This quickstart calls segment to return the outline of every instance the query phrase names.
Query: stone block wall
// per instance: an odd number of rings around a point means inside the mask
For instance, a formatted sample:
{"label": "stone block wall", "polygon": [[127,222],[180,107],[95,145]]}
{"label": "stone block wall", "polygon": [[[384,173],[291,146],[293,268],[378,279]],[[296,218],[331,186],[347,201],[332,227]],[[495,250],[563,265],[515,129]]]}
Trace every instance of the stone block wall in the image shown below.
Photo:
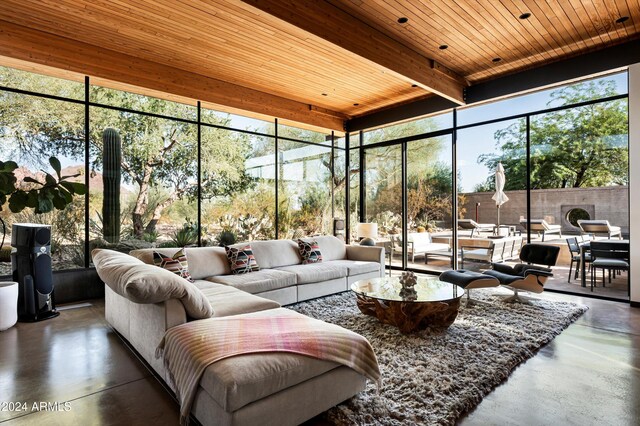
{"label": "stone block wall", "polygon": [[[531,213],[532,219],[544,219],[549,223],[562,225],[563,232],[579,232],[579,228],[574,227],[566,219],[567,213],[573,208],[579,207],[587,211],[592,219],[607,220],[613,225],[621,227],[623,234],[628,235],[629,231],[629,191],[627,186],[612,186],[608,187],[578,188],[531,190]],[[479,193],[465,193],[466,201],[464,205],[466,211],[465,218],[475,219],[476,203],[480,203],[478,210],[478,223],[497,223],[497,209],[492,198],[494,192],[481,192]],[[513,225],[519,224],[520,220],[526,218],[526,190],[519,191],[505,191],[510,200],[500,208],[500,223]]]}

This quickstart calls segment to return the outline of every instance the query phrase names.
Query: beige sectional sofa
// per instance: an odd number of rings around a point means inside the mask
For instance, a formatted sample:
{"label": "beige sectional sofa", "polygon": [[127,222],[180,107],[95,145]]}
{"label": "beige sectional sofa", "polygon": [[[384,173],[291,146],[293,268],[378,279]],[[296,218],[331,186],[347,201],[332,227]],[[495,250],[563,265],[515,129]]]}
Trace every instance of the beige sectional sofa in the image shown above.
{"label": "beige sectional sofa", "polygon": [[[338,364],[289,353],[268,353],[244,355],[224,359],[209,366],[202,377],[192,412],[203,425],[297,425],[364,390],[365,378],[350,368]],[[323,263],[302,265],[296,242],[288,240],[268,241],[254,241],[250,243],[261,270],[241,275],[231,275],[224,249],[215,247],[187,248],[186,255],[195,286],[211,305],[214,317],[230,316],[242,314],[261,315],[277,315],[280,306],[348,290],[351,283],[360,279],[384,276],[384,249],[380,247],[347,246],[337,238],[330,236],[316,237],[323,257]],[[155,358],[155,350],[167,330],[191,320],[183,303],[178,299],[171,299],[156,303],[136,303],[113,290],[113,283],[106,282],[105,293],[106,320],[117,330],[166,382],[170,383],[162,361]],[[152,262],[153,249],[131,251],[141,262],[133,259],[132,266]],[[111,280],[95,262],[98,272],[103,280]],[[172,255],[179,249],[159,249],[163,254]]]}

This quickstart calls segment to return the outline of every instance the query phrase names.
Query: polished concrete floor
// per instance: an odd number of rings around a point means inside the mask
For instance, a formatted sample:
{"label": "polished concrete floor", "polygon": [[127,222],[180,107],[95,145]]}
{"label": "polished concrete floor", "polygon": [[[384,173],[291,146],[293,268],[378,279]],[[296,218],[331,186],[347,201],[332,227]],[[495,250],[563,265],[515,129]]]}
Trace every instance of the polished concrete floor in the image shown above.
{"label": "polished concrete floor", "polygon": [[[34,324],[22,323],[0,334],[0,423],[8,425],[178,425],[178,405],[153,376],[104,321],[103,301],[91,301],[89,305],[63,310],[58,318]],[[519,366],[508,379],[485,398],[478,407],[460,420],[460,425],[639,425],[640,414],[640,309],[631,308],[626,304],[547,293],[539,296],[559,300],[571,300],[588,305],[590,310],[554,340],[540,350],[536,356]],[[323,423],[315,419],[310,424]]]}

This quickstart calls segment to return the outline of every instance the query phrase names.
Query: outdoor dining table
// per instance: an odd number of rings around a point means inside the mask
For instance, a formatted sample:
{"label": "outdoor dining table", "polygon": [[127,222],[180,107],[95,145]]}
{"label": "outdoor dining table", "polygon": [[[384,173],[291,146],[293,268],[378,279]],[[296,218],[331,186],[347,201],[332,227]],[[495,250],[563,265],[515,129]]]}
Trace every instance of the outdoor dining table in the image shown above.
{"label": "outdoor dining table", "polygon": [[[581,284],[582,287],[586,287],[586,278],[585,274],[586,270],[585,265],[585,257],[586,253],[590,251],[590,245],[591,241],[588,241],[581,244],[580,245]],[[598,240],[598,242],[603,242],[619,244],[624,247],[625,245],[628,250],[629,244],[629,240],[614,240],[608,239],[606,240]]]}

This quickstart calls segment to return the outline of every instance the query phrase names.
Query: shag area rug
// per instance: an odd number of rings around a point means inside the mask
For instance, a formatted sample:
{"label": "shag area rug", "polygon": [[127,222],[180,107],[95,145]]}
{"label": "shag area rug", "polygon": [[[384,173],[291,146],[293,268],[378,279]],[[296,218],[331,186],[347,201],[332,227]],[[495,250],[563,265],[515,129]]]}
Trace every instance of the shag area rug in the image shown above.
{"label": "shag area rug", "polygon": [[480,403],[483,397],[505,380],[516,366],[534,355],[539,348],[550,341],[589,308],[571,303],[531,299],[529,304],[501,302],[503,296],[492,295],[491,290],[474,290],[473,297],[486,303],[467,306],[462,302],[460,312],[452,326],[445,330],[426,330],[414,335],[402,335],[395,327],[382,324],[375,318],[362,314],[357,308],[354,295],[348,292],[291,306],[290,308],[305,315],[339,325],[365,336],[373,346],[379,362],[383,381],[379,394],[371,382],[365,391],[325,413],[326,420],[337,425],[453,425],[460,416]]}

